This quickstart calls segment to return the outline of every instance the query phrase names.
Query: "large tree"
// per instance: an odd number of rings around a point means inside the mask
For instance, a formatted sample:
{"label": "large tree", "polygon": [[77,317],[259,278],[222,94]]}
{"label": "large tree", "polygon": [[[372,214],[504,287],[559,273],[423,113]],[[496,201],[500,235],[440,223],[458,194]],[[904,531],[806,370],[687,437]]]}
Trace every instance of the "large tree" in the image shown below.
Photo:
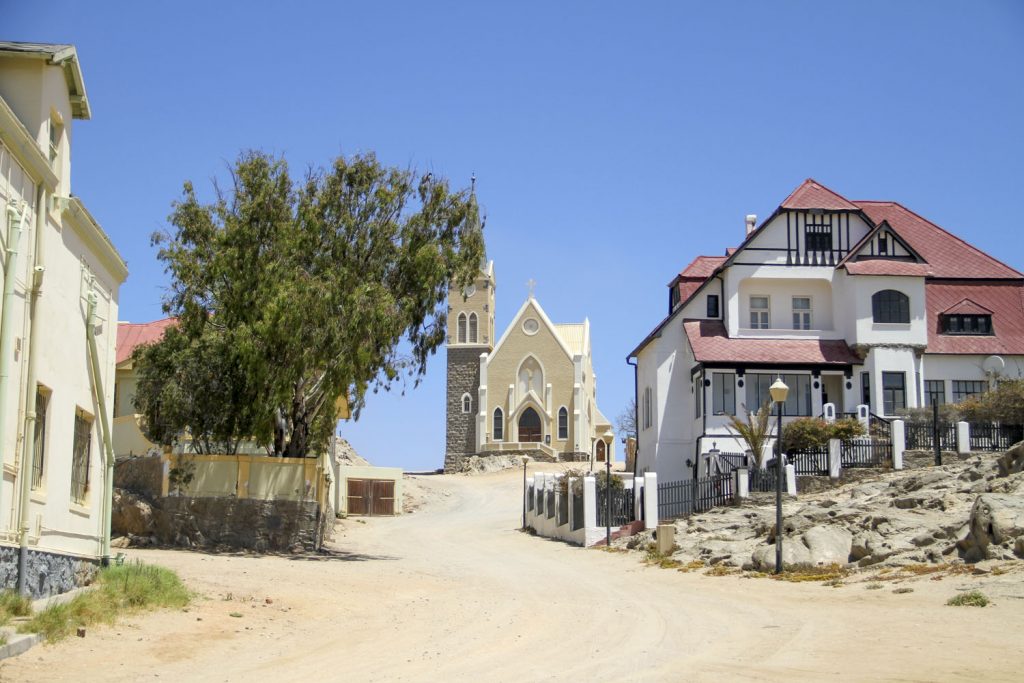
{"label": "large tree", "polygon": [[285,456],[303,456],[324,447],[336,423],[336,403],[346,397],[357,416],[368,388],[386,388],[411,376],[416,384],[425,371],[427,360],[446,339],[445,299],[450,285],[465,286],[473,280],[485,252],[476,202],[470,190],[452,191],[445,179],[381,165],[372,154],[336,158],[329,169],[311,171],[296,183],[283,159],[253,151],[242,154],[233,167],[228,191],[215,185],[215,201],[203,204],[189,182],[169,218],[170,228],[152,237],[172,281],[163,308],[180,321],[174,333],[138,352],[141,379],[136,400],[150,437],[166,443],[185,430],[205,448],[233,451],[240,439],[252,439]]}

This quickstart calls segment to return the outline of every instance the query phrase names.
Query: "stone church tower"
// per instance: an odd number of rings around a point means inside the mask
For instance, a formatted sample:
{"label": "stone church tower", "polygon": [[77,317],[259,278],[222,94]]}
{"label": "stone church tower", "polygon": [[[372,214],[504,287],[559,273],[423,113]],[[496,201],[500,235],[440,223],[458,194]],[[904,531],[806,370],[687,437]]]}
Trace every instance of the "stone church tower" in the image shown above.
{"label": "stone church tower", "polygon": [[[448,298],[446,433],[445,471],[457,470],[463,459],[477,452],[477,418],[479,394],[481,358],[492,351],[495,340],[494,317],[495,295],[494,264],[483,258],[475,282],[464,289],[450,288]],[[471,218],[477,229],[481,229],[475,194],[471,199]]]}

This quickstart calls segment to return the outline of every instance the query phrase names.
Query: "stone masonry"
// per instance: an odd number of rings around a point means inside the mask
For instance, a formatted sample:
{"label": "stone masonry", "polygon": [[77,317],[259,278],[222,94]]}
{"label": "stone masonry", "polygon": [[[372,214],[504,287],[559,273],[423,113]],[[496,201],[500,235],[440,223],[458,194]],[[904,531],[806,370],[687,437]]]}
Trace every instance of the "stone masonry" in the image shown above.
{"label": "stone masonry", "polygon": [[[27,560],[27,578],[26,585],[33,599],[43,598],[67,592],[75,588],[88,584],[98,569],[100,561],[29,549]],[[18,578],[19,548],[10,546],[0,546],[0,589],[16,589]]]}
{"label": "stone masonry", "polygon": [[[479,359],[483,347],[465,348],[456,348],[448,347],[447,352],[447,362],[448,366],[447,379],[445,472],[459,471],[463,459],[476,453],[476,418],[479,382]],[[472,410],[468,413],[462,413],[462,397],[467,392],[472,398]]]}

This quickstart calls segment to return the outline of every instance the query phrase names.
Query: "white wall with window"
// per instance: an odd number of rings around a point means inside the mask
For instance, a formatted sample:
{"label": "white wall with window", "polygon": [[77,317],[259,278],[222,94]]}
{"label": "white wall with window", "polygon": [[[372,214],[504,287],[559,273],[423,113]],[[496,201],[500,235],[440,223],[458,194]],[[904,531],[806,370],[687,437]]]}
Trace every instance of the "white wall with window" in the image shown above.
{"label": "white wall with window", "polygon": [[833,323],[833,292],[831,282],[834,270],[814,268],[810,270],[829,270],[820,277],[797,279],[783,269],[760,268],[738,284],[735,295],[738,304],[734,320],[725,320],[731,336],[781,336],[780,332],[796,337],[821,336],[828,338],[838,338]]}

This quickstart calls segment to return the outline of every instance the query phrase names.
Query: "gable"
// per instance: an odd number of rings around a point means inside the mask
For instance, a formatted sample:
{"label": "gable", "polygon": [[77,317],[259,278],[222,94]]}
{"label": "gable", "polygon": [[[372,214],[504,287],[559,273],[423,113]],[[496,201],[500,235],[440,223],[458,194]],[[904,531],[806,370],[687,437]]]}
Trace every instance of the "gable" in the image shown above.
{"label": "gable", "polygon": [[550,320],[537,301],[531,297],[521,307],[489,356],[488,363],[504,353],[510,352],[515,356],[534,348],[543,349],[545,355],[556,357],[560,355],[571,361],[573,356],[572,351],[558,333],[557,328]]}

